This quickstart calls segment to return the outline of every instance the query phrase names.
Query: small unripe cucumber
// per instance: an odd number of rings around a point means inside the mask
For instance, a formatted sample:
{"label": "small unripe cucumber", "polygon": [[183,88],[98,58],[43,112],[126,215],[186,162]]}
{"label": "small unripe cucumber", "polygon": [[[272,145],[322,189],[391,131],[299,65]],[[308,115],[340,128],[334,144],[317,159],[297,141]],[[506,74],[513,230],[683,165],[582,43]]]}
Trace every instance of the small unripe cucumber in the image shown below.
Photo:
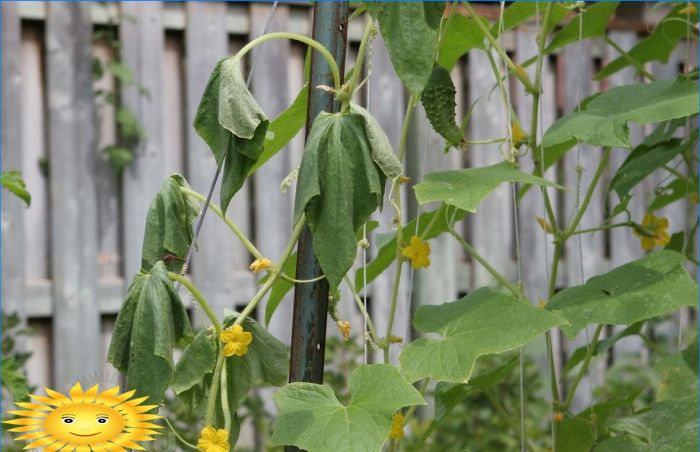
{"label": "small unripe cucumber", "polygon": [[421,100],[429,120],[434,129],[446,140],[449,145],[459,145],[463,140],[463,135],[455,120],[456,100],[455,101],[456,91],[448,70],[439,65],[435,65],[427,84],[422,94]]}

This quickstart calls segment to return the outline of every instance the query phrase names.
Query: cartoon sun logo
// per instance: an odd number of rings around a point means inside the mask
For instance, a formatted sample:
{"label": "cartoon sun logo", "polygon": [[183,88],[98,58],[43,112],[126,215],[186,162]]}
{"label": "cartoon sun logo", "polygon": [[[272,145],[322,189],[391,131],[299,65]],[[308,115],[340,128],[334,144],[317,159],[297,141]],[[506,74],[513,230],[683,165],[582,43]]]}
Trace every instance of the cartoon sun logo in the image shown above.
{"label": "cartoon sun logo", "polygon": [[146,414],[157,405],[141,405],[148,397],[131,399],[135,391],[120,394],[118,386],[99,393],[97,384],[84,392],[80,383],[76,383],[67,395],[45,388],[47,396],[31,395],[32,403],[15,403],[22,409],[7,412],[21,417],[2,422],[17,426],[8,431],[25,433],[15,439],[19,441],[31,441],[24,449],[44,447],[43,451],[125,451],[129,449],[145,450],[136,442],[154,440],[151,436],[161,433],[153,429],[163,428],[161,426],[148,422],[162,417],[155,414]]}

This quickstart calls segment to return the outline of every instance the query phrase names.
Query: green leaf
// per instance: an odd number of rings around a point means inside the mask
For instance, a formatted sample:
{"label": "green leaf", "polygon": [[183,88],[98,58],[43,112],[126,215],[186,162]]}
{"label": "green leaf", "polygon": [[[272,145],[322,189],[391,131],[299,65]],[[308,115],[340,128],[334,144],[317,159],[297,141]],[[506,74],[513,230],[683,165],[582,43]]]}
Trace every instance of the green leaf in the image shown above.
{"label": "green leaf", "polygon": [[298,177],[295,205],[294,222],[298,221],[304,211],[313,237],[313,245],[315,254],[331,288],[335,288],[354,262],[357,246],[354,233],[381,203],[383,182],[371,156],[371,150],[365,129],[364,119],[358,114],[334,114],[322,112],[315,119],[308,137]]}
{"label": "green leaf", "polygon": [[[631,325],[623,330],[598,342],[592,356],[597,356],[608,351],[611,348],[621,339],[639,334],[644,323],[645,322],[641,321]],[[563,373],[567,373],[576,368],[576,366],[583,361],[588,351],[588,345],[585,345],[576,349],[571,355],[567,361],[563,369]]]}
{"label": "green leaf", "polygon": [[607,423],[617,409],[624,406],[630,406],[632,402],[630,399],[615,399],[596,404],[588,408],[572,417],[568,417],[561,423],[560,430],[560,438],[559,449],[563,451],[572,452],[589,452],[596,443],[596,439],[595,432],[599,438],[605,434]]}
{"label": "green leaf", "polygon": [[350,111],[363,119],[366,134],[371,151],[372,158],[384,175],[391,180],[398,178],[403,172],[402,164],[394,152],[388,139],[383,130],[375,118],[365,109],[351,102],[350,107]]}
{"label": "green leaf", "polygon": [[133,82],[133,73],[131,69],[126,65],[118,61],[112,61],[108,63],[108,68],[121,84],[127,85]]}
{"label": "green leaf", "polygon": [[3,187],[24,201],[24,202],[28,208],[31,203],[31,194],[26,190],[26,185],[19,171],[3,171],[0,175],[0,182]]}
{"label": "green leaf", "polygon": [[172,354],[173,349],[180,340],[192,336],[192,332],[187,313],[172,283],[168,277],[165,264],[159,260],[148,272],[142,271],[136,275],[129,289],[116,321],[108,354],[108,360],[116,368],[126,374],[128,389],[135,389],[140,396],[149,396],[149,403],[159,405],[173,377],[174,369]]}
{"label": "green leaf", "polygon": [[694,192],[698,192],[698,180],[693,178],[692,182],[686,179],[673,179],[670,183],[663,187],[658,187],[655,191],[656,195],[648,209],[651,212],[655,211],[684,198]]}
{"label": "green leaf", "polygon": [[448,69],[452,69],[460,57],[472,49],[477,48],[484,49],[484,36],[473,17],[468,18],[458,14],[447,21],[438,54],[438,64]]}
{"label": "green leaf", "polygon": [[565,321],[560,316],[535,307],[525,302],[487,288],[481,288],[460,300],[440,305],[422,306],[416,312],[413,322],[415,329],[422,333],[438,333],[440,338],[422,337],[408,344],[402,351],[399,357],[403,374],[411,381],[427,377],[437,381],[464,383],[469,381],[476,361],[481,355],[497,354],[520,347],[554,326],[562,325]]}
{"label": "green leaf", "polygon": [[[232,356],[226,359],[226,366],[228,378],[228,393],[232,410],[237,408],[247,396],[251,389],[264,386],[281,386],[287,382],[289,365],[287,346],[278,340],[257,322],[248,317],[244,321],[242,325],[243,329],[252,333],[253,339],[246,354],[242,357]],[[231,326],[239,314],[226,310],[225,313],[224,328]]]}
{"label": "green leaf", "polygon": [[218,166],[223,168],[221,191],[221,208],[224,214],[232,198],[242,186],[249,172],[261,156],[269,122],[247,87],[242,75],[239,59],[226,58],[218,62],[211,75],[198,108],[194,123],[196,131],[212,150]]}
{"label": "green leaf", "polygon": [[[657,61],[666,64],[679,41],[686,38],[688,31],[693,29],[692,25],[688,27],[687,20],[692,24],[697,23],[698,19],[697,11],[688,16],[686,12],[680,12],[688,5],[684,4],[678,4],[654,29],[649,35],[640,41],[631,49],[627,52],[630,58],[642,65],[652,61]],[[626,56],[621,56],[612,61],[599,72],[595,78],[601,80],[632,64]],[[692,35],[690,39],[695,40],[695,32],[691,31]]]}
{"label": "green leaf", "polygon": [[160,190],[150,205],[147,217],[142,252],[142,268],[147,271],[158,261],[164,261],[169,271],[179,272],[183,265],[185,256],[193,238],[192,225],[198,214],[197,202],[181,192],[180,187],[188,187],[184,178],[177,174],[173,174],[163,182]]}
{"label": "green leaf", "polygon": [[[407,241],[411,236],[416,235],[422,236],[435,215],[439,216],[428,233],[422,239],[428,240],[448,231],[444,208],[440,208],[420,215],[418,223],[419,228],[416,231],[416,218],[405,225],[402,229],[402,237]],[[380,245],[375,257],[366,267],[367,283],[370,283],[395,261],[396,255],[396,233],[390,233],[389,238]],[[359,291],[365,286],[364,274],[365,272],[364,268],[359,268],[355,274],[355,289]],[[466,212],[458,210],[454,218],[455,222],[460,221],[466,214]]]}
{"label": "green leaf", "polygon": [[[268,326],[272,316],[283,299],[286,294],[294,287],[294,284],[283,278],[277,278],[270,290],[270,294],[265,309],[265,325]],[[292,278],[296,278],[296,271],[297,255],[295,251],[288,259],[283,268],[284,273]],[[269,273],[259,280],[259,284],[263,284],[269,279],[270,275]]]}
{"label": "green leaf", "polygon": [[130,109],[123,105],[120,105],[116,111],[115,119],[119,127],[120,134],[126,139],[142,139],[146,137],[145,131],[141,126],[135,114]]}
{"label": "green leaf", "polygon": [[120,146],[112,145],[104,148],[102,152],[104,153],[113,169],[115,170],[116,174],[120,174],[133,160],[133,153],[128,149]]}
{"label": "green leaf", "polygon": [[549,310],[559,314],[568,320],[570,324],[560,327],[568,337],[572,338],[589,324],[629,325],[644,320],[668,314],[682,307],[696,304],[698,296],[697,284],[692,280],[683,266],[684,256],[673,251],[661,250],[647,255],[641,259],[623,265],[607,273],[590,278],[584,285],[568,288],[556,294],[545,307]]}
{"label": "green leaf", "polygon": [[661,361],[656,364],[655,369],[661,376],[661,383],[657,386],[656,401],[674,400],[683,399],[690,396],[698,398],[698,343],[696,338],[691,345],[681,352],[665,357]]}
{"label": "green leaf", "polygon": [[249,171],[248,176],[252,175],[256,171],[266,162],[275,155],[294,138],[305,125],[308,101],[308,84],[305,84],[289,107],[277,116],[269,125],[267,133],[268,138],[265,139],[263,150],[258,160]]}
{"label": "green leaf", "polygon": [[501,184],[507,182],[517,182],[541,185],[563,189],[563,187],[553,182],[520,171],[515,167],[506,162],[502,162],[494,165],[460,170],[453,170],[430,173],[424,177],[424,181],[414,186],[415,191],[418,202],[422,205],[430,202],[439,201],[469,212],[476,212],[477,208],[486,197]]}
{"label": "green leaf", "polygon": [[179,395],[185,392],[195,389],[203,390],[205,386],[205,378],[209,375],[213,374],[217,357],[217,345],[218,341],[214,332],[208,329],[203,329],[196,334],[192,341],[184,351],[175,368],[174,375],[171,385],[174,392]]}
{"label": "green leaf", "polygon": [[2,368],[1,372],[2,378],[2,386],[11,394],[13,402],[24,402],[29,400],[29,389],[26,378],[14,357],[2,357]]}
{"label": "green leaf", "polygon": [[441,1],[433,1],[431,2],[423,2],[423,6],[426,23],[434,30],[438,30],[445,11],[445,2]]}
{"label": "green leaf", "polygon": [[577,140],[596,146],[622,147],[631,148],[628,122],[633,121],[640,125],[655,123],[692,115],[698,113],[698,83],[693,80],[678,80],[626,85],[613,88],[601,94],[592,97],[580,110],[569,114],[558,120],[548,129],[543,138],[542,144],[545,148],[545,167],[549,167],[554,161],[575,144]]}
{"label": "green leaf", "polygon": [[693,396],[681,399],[653,403],[649,410],[626,420],[634,427],[621,435],[613,437],[602,442],[594,451],[599,452],[690,452],[698,450],[698,421],[697,398]]}
{"label": "green leaf", "polygon": [[633,189],[639,183],[656,170],[662,167],[686,149],[686,145],[683,144],[680,139],[673,139],[651,146],[642,143],[634,149],[617,171],[610,184],[611,189],[615,191],[621,199]]}
{"label": "green leaf", "polygon": [[363,365],[355,369],[349,379],[350,390],[352,397],[348,406],[341,405],[330,387],[311,383],[290,383],[274,394],[273,398],[279,409],[272,440],[274,445],[293,445],[311,452],[325,452],[331,450],[339,452],[379,452],[388,436],[392,421],[392,413],[405,406],[426,404],[424,399],[416,389],[402,377],[394,366],[384,364]]}
{"label": "green leaf", "polygon": [[607,25],[610,18],[618,6],[619,2],[599,2],[586,6],[585,11],[575,17],[560,31],[554,36],[545,50],[547,54],[552,52],[571,43],[576,42],[580,39],[595,38],[605,36]]}
{"label": "green leaf", "polygon": [[378,21],[380,30],[388,51],[391,61],[398,76],[411,93],[418,98],[426,84],[432,70],[437,38],[437,32],[427,23],[423,6],[420,2],[366,2],[367,9]]}
{"label": "green leaf", "polygon": [[421,97],[421,101],[425,109],[428,118],[433,128],[437,132],[446,140],[449,145],[456,146],[460,144],[464,139],[463,134],[455,120],[456,100],[456,90],[452,81],[449,71],[440,65],[436,65],[433,70]]}

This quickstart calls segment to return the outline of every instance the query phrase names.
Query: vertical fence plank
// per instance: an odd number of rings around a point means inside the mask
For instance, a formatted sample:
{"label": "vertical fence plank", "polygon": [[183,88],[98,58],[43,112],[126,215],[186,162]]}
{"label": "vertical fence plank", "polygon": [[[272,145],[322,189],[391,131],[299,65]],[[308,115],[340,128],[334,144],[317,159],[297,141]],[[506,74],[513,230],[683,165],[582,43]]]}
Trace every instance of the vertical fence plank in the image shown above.
{"label": "vertical fence plank", "polygon": [[[135,158],[123,173],[122,184],[124,229],[123,234],[123,266],[126,279],[130,280],[141,267],[141,253],[145,224],[148,208],[166,175],[166,168],[163,132],[163,88],[164,34],[162,26],[162,6],[161,2],[145,3],[126,2],[121,4],[120,38],[122,45],[122,61],[133,70],[135,84],[122,86],[121,99],[124,105],[132,111],[147,135],[132,150]],[[141,93],[138,84],[145,88],[146,93]]]}
{"label": "vertical fence plank", "polygon": [[[371,62],[370,94],[368,108],[370,112],[379,122],[386,134],[394,150],[398,151],[406,99],[405,90],[396,76],[385,45],[381,36],[377,35],[374,41]],[[396,263],[394,263],[372,283],[371,292],[371,315],[376,328],[379,335],[384,335],[386,331]],[[398,336],[404,336],[409,324],[410,309],[406,304],[408,289],[407,278],[404,277],[399,290],[399,302],[396,310],[393,333]],[[374,233],[383,233],[392,232],[391,226],[395,211],[386,201],[383,210],[379,215],[380,226]],[[398,347],[394,346],[390,352],[391,359],[395,361],[399,351]],[[368,262],[376,250],[373,245],[368,251]],[[383,355],[379,351],[375,356],[376,360],[381,361]],[[409,267],[404,263],[403,274],[407,276]],[[404,203],[402,215],[407,215],[406,203]],[[402,192],[402,200],[406,198]],[[376,245],[376,239],[371,242]]]}
{"label": "vertical fence plank", "polygon": [[[285,147],[254,174],[254,195],[255,231],[256,243],[262,254],[276,262],[287,244],[292,228],[292,203],[288,193],[281,193],[279,187],[281,182],[291,171],[290,156]],[[251,83],[251,90],[268,118],[273,118],[286,109],[291,102],[288,86],[288,71],[281,68],[286,68],[290,55],[290,43],[286,40],[272,40],[255,49],[251,58],[255,58],[255,70]],[[287,343],[291,335],[291,326],[289,322],[293,309],[291,292],[279,306],[269,325],[270,332]],[[271,8],[269,4],[250,4],[251,40],[263,34]],[[278,6],[275,12],[269,32],[286,31],[289,14],[288,6]],[[258,313],[259,320],[264,320],[265,299]]]}
{"label": "vertical fence plank", "polygon": [[47,71],[49,126],[49,144],[52,217],[52,263],[54,309],[53,315],[54,385],[60,390],[67,390],[78,377],[100,370],[100,318],[96,279],[96,249],[97,245],[95,184],[94,119],[92,83],[91,24],[89,14],[89,4],[81,3],[68,4],[52,3],[48,5],[47,26]]}
{"label": "vertical fence plank", "polygon": [[[471,243],[478,252],[499,271],[509,277],[513,274],[512,256],[513,226],[511,186],[503,185],[494,191],[479,208],[479,214],[470,217],[472,228]],[[469,96],[471,102],[477,101],[470,121],[468,139],[479,140],[505,136],[507,132],[505,123],[503,102],[497,91],[491,92],[496,83],[488,58],[483,52],[468,52],[469,61],[468,72],[470,77]],[[472,166],[479,167],[495,164],[503,160],[498,143],[471,147],[470,153]],[[476,288],[487,285],[495,285],[494,280],[482,266],[475,266],[472,287]]]}
{"label": "vertical fence plank", "polygon": [[[21,78],[22,72],[20,18],[17,13],[17,3],[2,3],[2,32],[1,39],[3,52],[2,63],[2,171],[23,170],[21,123]],[[16,312],[24,322],[25,316],[23,299],[24,295],[24,207],[23,202],[8,191],[2,189],[2,239],[3,243],[2,262],[2,296],[4,313]]]}
{"label": "vertical fence plank", "polygon": [[175,173],[183,174],[184,166],[185,129],[183,130],[185,123],[185,101],[183,97],[184,91],[184,77],[182,66],[184,45],[179,34],[170,33],[165,36],[163,62],[164,69],[163,80],[163,133],[163,149],[165,153],[166,176]]}
{"label": "vertical fence plank", "polygon": [[[218,60],[228,55],[229,48],[228,37],[225,27],[226,5],[222,3],[203,3],[193,2],[186,4],[187,26],[185,34],[186,46],[186,56],[187,138],[187,172],[188,180],[194,190],[206,195],[216,168],[216,164],[212,152],[198,135],[192,126],[200,100],[211,71]],[[195,284],[202,292],[217,314],[221,315],[225,307],[232,308],[234,288],[232,273],[235,266],[235,252],[237,244],[229,229],[211,213],[204,222],[198,242],[198,249],[193,258],[191,269]],[[197,312],[195,316],[200,322],[205,322],[203,314]],[[212,201],[218,204],[218,189]]]}

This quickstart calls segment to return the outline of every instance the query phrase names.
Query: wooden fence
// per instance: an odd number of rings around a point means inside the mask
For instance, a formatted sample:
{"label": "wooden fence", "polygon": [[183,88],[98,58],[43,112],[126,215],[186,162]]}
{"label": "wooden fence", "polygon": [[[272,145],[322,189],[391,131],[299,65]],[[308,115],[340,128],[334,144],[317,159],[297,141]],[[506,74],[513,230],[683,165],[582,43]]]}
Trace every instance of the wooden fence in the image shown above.
{"label": "wooden fence", "polygon": [[[2,192],[2,299],[5,312],[19,312],[34,330],[21,344],[33,353],[28,365],[30,383],[65,391],[76,379],[89,380],[98,372],[115,373],[105,362],[112,325],[131,277],[138,271],[146,212],[163,179],[173,172],[183,173],[195,190],[206,192],[216,166],[210,152],[191,126],[200,97],[214,63],[263,31],[270,4],[176,3],[127,2],[123,4],[2,2],[2,169],[22,171],[32,196],[31,208]],[[279,191],[280,181],[298,165],[304,144],[300,133],[286,149],[262,168],[235,198],[229,213],[267,257],[278,258],[291,230],[292,194]],[[190,275],[218,312],[244,304],[254,292],[256,281],[248,268],[250,256],[213,214],[206,219]],[[580,54],[575,44],[546,60],[542,114],[545,127],[564,112],[572,111],[579,98],[578,81],[581,76],[583,96],[599,88],[590,78],[597,66],[618,54],[600,41],[585,41]],[[449,301],[481,285],[493,284],[489,275],[469,261],[449,236],[432,241],[432,267],[414,273],[412,306]],[[516,275],[513,196],[510,187],[501,187],[463,224],[463,232],[477,250],[513,279]],[[462,59],[452,73],[458,90],[460,114],[478,98],[469,127],[471,139],[493,138],[505,133],[503,111],[486,55],[475,50]],[[273,118],[289,104],[302,86],[305,48],[289,42],[275,41],[264,44],[251,89],[268,116]],[[582,236],[583,269],[579,269],[578,242],[571,240],[557,284],[564,287],[642,255],[638,240],[627,229]],[[463,155],[442,153],[442,143],[419,110],[410,129],[407,171],[415,182],[426,172],[466,165],[480,166],[501,161],[498,145],[475,146]],[[379,120],[395,147],[398,143],[406,96],[379,37],[372,48],[370,90],[357,98]],[[532,190],[517,207],[523,282],[532,301],[546,295],[546,261],[553,251],[534,219],[544,211],[539,191]],[[97,151],[116,139],[115,108],[95,102],[95,89],[116,90],[122,102],[134,112],[146,135],[134,149],[135,159],[119,178]],[[136,84],[119,86],[110,74],[93,82],[92,60],[113,61],[113,50],[103,42],[91,39],[95,30],[118,26],[122,62],[132,69]],[[575,200],[577,153],[573,151],[547,175],[571,187],[572,191],[553,193],[562,216],[572,211]],[[310,10],[307,5],[280,5],[271,28],[310,34]],[[503,38],[518,62],[535,54],[535,27],[526,24]],[[391,278],[379,277],[368,290],[378,330],[385,330]],[[281,340],[289,340],[292,303],[281,304],[269,328]],[[395,331],[401,336],[409,334],[408,282],[403,284]],[[580,155],[583,187],[588,183],[601,153],[584,145]],[[601,222],[607,200],[598,190],[581,227],[593,227]],[[522,122],[529,124],[530,98],[513,82],[513,101]],[[679,203],[664,210],[674,231],[682,229],[689,215]],[[682,59],[675,55],[667,65],[652,64],[649,69],[662,78],[674,78]],[[638,221],[654,185],[641,186],[631,203]],[[349,26],[350,46],[348,67],[352,67],[362,26],[357,20]],[[613,39],[627,50],[643,31],[613,30]],[[604,88],[636,81],[635,73],[629,68],[602,82]],[[347,297],[340,306],[356,332],[362,329],[361,319]],[[625,158],[627,150],[616,149],[606,175],[608,179]],[[390,209],[384,209],[382,232],[389,232]],[[627,350],[641,350],[641,345],[630,340],[619,345]],[[561,357],[576,345],[560,346]],[[417,207],[408,205],[406,214],[414,216]],[[40,168],[48,160],[48,175]]]}

